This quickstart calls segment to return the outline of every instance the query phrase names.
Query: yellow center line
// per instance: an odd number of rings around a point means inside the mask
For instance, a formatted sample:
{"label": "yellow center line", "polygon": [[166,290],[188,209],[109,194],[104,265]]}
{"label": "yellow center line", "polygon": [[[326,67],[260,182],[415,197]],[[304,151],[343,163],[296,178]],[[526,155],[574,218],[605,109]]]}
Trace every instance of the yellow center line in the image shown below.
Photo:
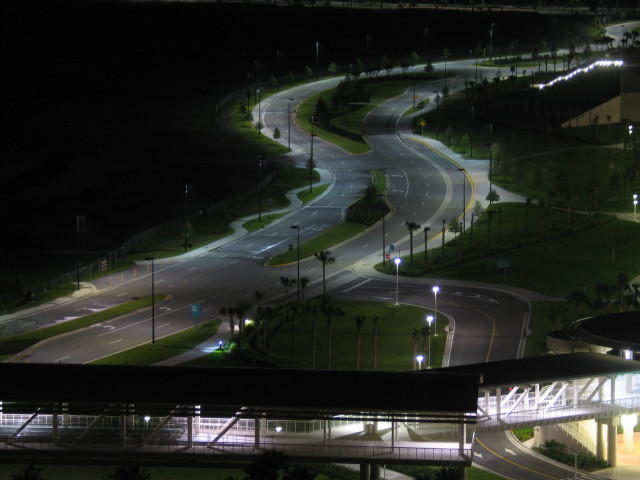
{"label": "yellow center line", "polygon": [[561,480],[557,477],[551,476],[537,471],[530,468],[524,466],[506,458],[495,452],[489,448],[483,443],[478,439],[476,437],[476,441],[481,445],[488,451],[497,457],[515,466],[531,472],[553,480]]}

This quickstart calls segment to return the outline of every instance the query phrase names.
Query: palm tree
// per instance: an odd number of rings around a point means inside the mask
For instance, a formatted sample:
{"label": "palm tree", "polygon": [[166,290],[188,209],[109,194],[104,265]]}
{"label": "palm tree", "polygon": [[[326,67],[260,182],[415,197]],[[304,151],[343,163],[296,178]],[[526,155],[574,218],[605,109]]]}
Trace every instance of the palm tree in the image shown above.
{"label": "palm tree", "polygon": [[238,319],[239,333],[240,334],[239,341],[239,351],[241,354],[243,345],[244,325],[244,320],[247,314],[253,305],[249,303],[241,303],[236,306],[233,310]]}
{"label": "palm tree", "polygon": [[307,306],[307,310],[311,311],[312,317],[312,369],[315,369],[316,357],[316,349],[317,327],[317,321],[316,321],[318,313],[318,307],[317,303],[313,302],[312,305]]}
{"label": "palm tree", "polygon": [[432,229],[429,227],[424,227],[424,264],[426,267],[428,261],[427,257],[428,251],[427,252],[428,236],[428,232]]}
{"label": "palm tree", "polygon": [[342,309],[327,301],[322,304],[321,308],[327,320],[327,328],[328,362],[327,367],[330,371],[331,367],[332,343],[332,321],[333,317],[338,317],[343,315],[344,313]]}
{"label": "palm tree", "polygon": [[413,259],[413,235],[414,231],[418,230],[421,226],[416,223],[411,221],[405,221],[405,225],[408,231],[409,231],[410,239],[410,265],[412,265]]}
{"label": "palm tree", "polygon": [[427,349],[427,343],[430,333],[430,325],[424,325],[420,330],[421,335],[423,336],[422,349],[422,354],[426,360],[428,354]]}
{"label": "palm tree", "polygon": [[413,370],[416,370],[416,366],[418,349],[418,342],[420,334],[420,332],[418,328],[414,328],[412,334],[412,342],[413,348],[412,346],[413,356]]}
{"label": "palm tree", "polygon": [[297,319],[302,307],[302,305],[298,303],[293,303],[290,308],[290,311],[293,315],[293,323],[292,346],[292,354],[291,358],[292,362],[295,362],[296,347],[297,337]]}
{"label": "palm tree", "polygon": [[291,286],[295,285],[296,281],[295,279],[290,279],[287,277],[280,277],[280,281],[283,286],[284,286],[285,290],[285,302],[284,300],[285,306],[288,302],[288,288]]}
{"label": "palm tree", "polygon": [[528,216],[529,206],[530,206],[532,202],[532,198],[526,198],[525,209],[525,223],[524,227],[525,233],[525,237],[528,233]]}
{"label": "palm tree", "polygon": [[378,318],[377,316],[373,318],[373,370],[375,371],[377,368],[377,347],[378,325]]}
{"label": "palm tree", "polygon": [[617,282],[619,289],[619,298],[620,310],[623,311],[624,299],[624,294],[628,287],[628,275],[622,273],[617,275]]}
{"label": "palm tree", "polygon": [[360,362],[360,354],[361,334],[361,330],[365,322],[366,317],[359,315],[355,317],[355,321],[357,333],[357,345],[356,370],[359,370]]}
{"label": "palm tree", "polygon": [[234,321],[235,310],[234,307],[222,307],[219,311],[220,316],[221,315],[228,315],[229,317],[230,331],[230,335],[233,336],[235,326]]}
{"label": "palm tree", "polygon": [[305,292],[309,282],[309,279],[306,277],[301,277],[300,280],[300,284],[299,284],[302,291],[302,295],[301,300],[303,307],[305,303]]}
{"label": "palm tree", "polygon": [[321,262],[322,266],[323,295],[324,298],[326,295],[326,266],[335,263],[335,258],[330,256],[330,250],[324,250],[315,253],[314,255],[317,260]]}

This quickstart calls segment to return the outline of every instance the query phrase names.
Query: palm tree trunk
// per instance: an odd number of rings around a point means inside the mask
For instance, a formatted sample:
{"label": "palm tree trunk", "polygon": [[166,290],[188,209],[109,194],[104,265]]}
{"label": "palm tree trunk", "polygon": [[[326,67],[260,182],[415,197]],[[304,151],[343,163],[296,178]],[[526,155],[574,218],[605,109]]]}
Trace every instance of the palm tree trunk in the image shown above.
{"label": "palm tree trunk", "polygon": [[357,337],[357,351],[356,366],[356,370],[359,370],[360,364],[360,341],[361,339],[360,330],[358,330]]}
{"label": "palm tree trunk", "polygon": [[315,317],[313,318],[312,329],[312,369],[315,369],[316,359],[316,344],[317,330],[317,326]]}
{"label": "palm tree trunk", "polygon": [[331,370],[331,363],[332,345],[331,341],[332,339],[331,318],[332,317],[328,317],[327,320],[328,338],[327,343],[328,341],[328,369]]}

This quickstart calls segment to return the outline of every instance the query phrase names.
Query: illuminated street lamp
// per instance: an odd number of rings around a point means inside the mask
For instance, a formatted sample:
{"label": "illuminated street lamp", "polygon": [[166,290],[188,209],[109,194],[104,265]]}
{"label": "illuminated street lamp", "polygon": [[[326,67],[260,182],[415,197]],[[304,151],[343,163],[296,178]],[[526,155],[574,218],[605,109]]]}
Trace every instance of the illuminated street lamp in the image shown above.
{"label": "illuminated street lamp", "polygon": [[418,370],[421,370],[421,366],[422,362],[424,359],[423,355],[418,355],[416,358],[416,359],[418,362]]}
{"label": "illuminated street lamp", "polygon": [[400,257],[395,257],[394,262],[396,266],[397,273],[396,288],[396,300],[395,305],[399,305],[398,301],[398,297],[399,277],[399,265],[402,261]]}
{"label": "illuminated street lamp", "polygon": [[429,327],[428,346],[428,364],[427,369],[431,369],[430,356],[430,347],[431,327],[431,323],[433,322],[434,318],[433,316],[429,315],[426,318]]}
{"label": "illuminated street lamp", "polygon": [[637,207],[638,201],[638,196],[637,194],[633,194],[633,198],[634,212],[634,217],[636,214]]}
{"label": "illuminated street lamp", "polygon": [[466,229],[466,171],[464,168],[460,167],[459,166],[458,171],[463,173],[463,207],[462,211],[463,215],[462,226],[462,233],[465,233]]}
{"label": "illuminated street lamp", "polygon": [[432,290],[434,294],[434,336],[438,336],[437,331],[437,295],[439,291],[439,286],[433,286]]}

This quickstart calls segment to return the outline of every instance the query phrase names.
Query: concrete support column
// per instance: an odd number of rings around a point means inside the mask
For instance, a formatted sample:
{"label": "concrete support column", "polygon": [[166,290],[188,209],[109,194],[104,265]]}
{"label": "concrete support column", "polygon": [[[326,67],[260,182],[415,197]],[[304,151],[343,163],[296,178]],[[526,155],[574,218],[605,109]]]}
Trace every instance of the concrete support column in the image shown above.
{"label": "concrete support column", "polygon": [[331,428],[331,420],[327,420],[328,428],[328,439],[331,440],[332,433]]}
{"label": "concrete support column", "polygon": [[633,414],[628,415],[621,416],[621,421],[623,429],[623,449],[624,453],[633,453],[634,449],[634,428],[637,423],[637,415]]}
{"label": "concrete support column", "polygon": [[127,417],[125,414],[121,414],[120,417],[120,443],[122,446],[126,446],[127,442],[126,430]]}
{"label": "concrete support column", "polygon": [[462,423],[459,427],[459,453],[460,455],[464,454],[464,450],[466,438],[466,424]]}
{"label": "concrete support column", "polygon": [[615,418],[609,419],[608,430],[608,444],[607,459],[610,467],[614,467],[617,466],[617,430],[618,420],[616,416]]}
{"label": "concrete support column", "polygon": [[370,480],[379,480],[380,478],[380,466],[377,464],[371,464],[370,467]]}
{"label": "concrete support column", "polygon": [[188,433],[187,442],[187,447],[190,448],[193,446],[193,417],[188,415],[187,420],[187,435]]}
{"label": "concrete support column", "polygon": [[633,375],[629,373],[625,375],[625,381],[626,379],[625,386],[625,391],[628,395],[632,392],[633,386]]}
{"label": "concrete support column", "polygon": [[261,423],[261,419],[259,418],[255,418],[254,421],[254,447],[259,450],[260,444],[260,437]]}
{"label": "concrete support column", "polygon": [[370,465],[366,463],[361,463],[360,466],[360,480],[370,480]]}
{"label": "concrete support column", "polygon": [[501,388],[497,387],[499,388],[496,388],[496,415],[498,418],[501,414]]}
{"label": "concrete support column", "polygon": [[573,404],[574,408],[577,408],[578,400],[578,391],[579,389],[577,380],[573,380]]}
{"label": "concrete support column", "polygon": [[52,439],[54,444],[58,444],[59,443],[58,424],[58,415],[59,414],[55,413],[52,416]]}
{"label": "concrete support column", "polygon": [[605,448],[606,444],[604,438],[604,431],[605,423],[600,420],[596,420],[596,456],[599,461],[605,460]]}

